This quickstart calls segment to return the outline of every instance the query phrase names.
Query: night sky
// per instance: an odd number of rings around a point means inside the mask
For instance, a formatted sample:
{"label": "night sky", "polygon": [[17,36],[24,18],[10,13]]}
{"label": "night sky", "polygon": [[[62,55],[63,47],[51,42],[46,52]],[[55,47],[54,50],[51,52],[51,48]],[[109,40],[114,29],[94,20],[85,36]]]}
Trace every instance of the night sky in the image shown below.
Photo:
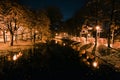
{"label": "night sky", "polygon": [[79,10],[79,9],[86,3],[84,2],[88,0],[20,0],[22,4],[23,4],[31,8],[36,9],[44,8],[50,6],[55,6],[59,7],[64,17],[64,21],[65,20],[69,18],[73,15],[75,11]]}

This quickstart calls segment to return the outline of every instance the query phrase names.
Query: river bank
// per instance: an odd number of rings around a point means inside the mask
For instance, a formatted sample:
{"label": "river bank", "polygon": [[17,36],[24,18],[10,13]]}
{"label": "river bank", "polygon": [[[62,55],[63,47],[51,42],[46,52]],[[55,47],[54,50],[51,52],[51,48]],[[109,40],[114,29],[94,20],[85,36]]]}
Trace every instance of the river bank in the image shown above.
{"label": "river bank", "polygon": [[[14,42],[14,45],[12,46],[9,45],[9,42],[5,43],[2,42],[0,43],[0,55],[5,55],[5,53],[3,52],[12,51],[12,52],[19,52],[20,50],[25,50],[31,48],[34,45],[34,43],[30,41],[17,41],[17,43],[16,42]],[[37,43],[41,43],[41,41],[37,41],[35,42],[36,45]],[[3,54],[4,53],[4,54]],[[7,54],[7,53],[6,53]]]}

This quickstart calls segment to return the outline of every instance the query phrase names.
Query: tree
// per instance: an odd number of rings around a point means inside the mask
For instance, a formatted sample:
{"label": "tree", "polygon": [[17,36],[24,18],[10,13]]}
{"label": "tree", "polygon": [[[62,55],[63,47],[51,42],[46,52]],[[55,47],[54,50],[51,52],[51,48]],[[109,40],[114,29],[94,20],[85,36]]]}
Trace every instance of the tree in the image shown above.
{"label": "tree", "polygon": [[51,23],[50,28],[50,29],[52,32],[56,32],[59,31],[60,27],[61,27],[60,24],[63,18],[63,16],[59,8],[55,6],[51,6],[47,8],[46,7],[47,15],[49,18]]}
{"label": "tree", "polygon": [[23,22],[23,26],[25,26],[30,29],[31,41],[33,41],[35,44],[36,36],[39,36],[42,41],[43,39],[44,38],[48,38],[46,37],[50,36],[50,28],[49,30],[50,21],[48,17],[47,18],[47,14],[45,10],[40,10],[34,11],[30,9],[26,8],[25,16],[25,20]]}
{"label": "tree", "polygon": [[46,40],[50,38],[51,34],[49,33],[51,33],[50,28],[50,20],[47,16],[47,14],[45,10],[41,10],[37,11],[36,15],[39,15],[37,17],[36,26],[36,30],[38,30],[38,32],[40,35],[40,39],[42,40]]}
{"label": "tree", "polygon": [[5,33],[7,30],[7,29],[4,23],[4,15],[5,13],[4,8],[4,4],[2,3],[5,3],[1,0],[0,3],[0,30],[2,30],[3,34],[4,43],[6,43],[6,40],[5,35],[6,37]]}
{"label": "tree", "polygon": [[35,34],[34,29],[36,25],[36,16],[35,11],[30,9],[31,8],[24,7],[24,12],[23,10],[24,14],[23,12],[23,19],[25,19],[21,21],[22,24],[20,25],[26,28],[30,29],[30,31],[31,41],[35,41],[34,40],[33,36],[34,38],[34,32]]}
{"label": "tree", "polygon": [[[110,34],[107,34],[108,42],[108,47],[110,47],[111,39],[111,34],[112,34],[116,33],[113,31],[117,28],[115,28],[116,26],[114,26],[114,29],[113,26],[112,26],[112,30],[111,27],[111,25],[115,24],[113,25],[119,25],[120,20],[119,16],[120,10],[119,11],[120,5],[119,6],[120,1],[118,0],[88,0],[88,2],[77,14],[78,16],[76,17],[83,18],[84,22],[87,18],[88,20],[88,25],[92,25],[94,27],[97,25],[99,25],[99,23],[102,24],[104,30],[105,28],[106,32]],[[114,35],[113,36],[114,38]]]}
{"label": "tree", "polygon": [[64,30],[66,33],[67,31],[69,35],[70,34],[78,36],[80,31],[80,26],[81,26],[79,22],[78,24],[78,20],[74,18],[69,18],[71,19],[66,20],[64,24]]}
{"label": "tree", "polygon": [[5,26],[6,26],[8,31],[10,32],[10,38],[11,36],[10,40],[11,38],[10,42],[10,46],[13,46],[13,40],[15,39],[13,39],[15,35],[16,32],[17,34],[17,30],[18,30],[20,26],[19,26],[21,21],[19,20],[23,20],[23,15],[22,6],[14,2],[11,2],[7,0],[3,1],[1,1],[2,5],[3,6],[1,10],[2,10],[1,13],[3,14],[4,22]]}

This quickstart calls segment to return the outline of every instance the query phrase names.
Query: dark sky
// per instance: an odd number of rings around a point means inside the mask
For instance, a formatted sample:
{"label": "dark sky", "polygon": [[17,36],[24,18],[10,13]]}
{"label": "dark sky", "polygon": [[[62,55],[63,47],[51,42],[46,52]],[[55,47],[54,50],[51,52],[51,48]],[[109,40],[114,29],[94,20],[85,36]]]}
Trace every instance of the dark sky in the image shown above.
{"label": "dark sky", "polygon": [[74,13],[76,11],[82,7],[85,3],[86,0],[20,0],[21,2],[22,3],[34,9],[38,9],[50,6],[55,6],[59,7],[61,11],[64,16],[64,20],[65,20],[71,17]]}

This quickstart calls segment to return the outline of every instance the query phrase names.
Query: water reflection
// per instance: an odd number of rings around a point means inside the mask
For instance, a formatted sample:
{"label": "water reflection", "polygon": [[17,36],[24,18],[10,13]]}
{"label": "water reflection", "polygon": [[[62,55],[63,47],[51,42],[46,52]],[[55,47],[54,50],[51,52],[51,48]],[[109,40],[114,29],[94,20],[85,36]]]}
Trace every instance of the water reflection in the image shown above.
{"label": "water reflection", "polygon": [[21,52],[21,50],[18,54],[14,54],[13,58],[14,62],[16,60],[23,55]]}
{"label": "water reflection", "polygon": [[4,56],[8,59],[5,60],[11,61],[15,61],[21,57],[22,57],[23,53],[20,51],[21,52],[17,52],[11,53],[13,52],[8,53],[8,55]]}
{"label": "water reflection", "polygon": [[[103,80],[103,77],[107,74],[111,74],[112,69],[107,67],[108,70],[105,69],[107,68],[100,69],[102,68],[97,69],[96,71],[91,69],[91,67],[89,67],[83,64],[83,61],[81,63],[80,60],[84,60],[85,63],[86,61],[86,64],[91,66],[95,68],[98,68],[96,67],[100,65],[97,63],[100,62],[96,59],[92,59],[89,57],[84,55],[84,56],[79,57],[79,53],[78,52],[74,50],[69,47],[67,47],[52,43],[49,43],[45,44],[38,44],[34,46],[30,49],[22,51],[16,52],[10,52],[9,55],[5,56],[1,58],[0,59],[2,59],[2,61],[0,61],[0,74],[4,75],[3,77],[7,80],[9,80],[9,78],[13,80],[35,80],[40,79],[51,78],[56,77],[56,80],[57,80],[57,77],[62,78],[66,77],[70,79],[71,77],[76,78],[78,78],[82,80],[86,79],[87,80],[92,80],[93,74],[95,79],[95,75],[99,76],[99,74],[102,78],[100,79]],[[94,62],[95,61],[96,61],[98,62]],[[90,78],[92,79],[89,79]]]}
{"label": "water reflection", "polygon": [[98,68],[98,61],[94,61],[92,64],[94,68]]}
{"label": "water reflection", "polygon": [[98,69],[100,65],[99,63],[98,65],[99,61],[96,57],[92,58],[91,58],[88,56],[86,55],[85,57],[85,53],[84,55],[80,56],[81,60],[89,67],[95,68]]}

